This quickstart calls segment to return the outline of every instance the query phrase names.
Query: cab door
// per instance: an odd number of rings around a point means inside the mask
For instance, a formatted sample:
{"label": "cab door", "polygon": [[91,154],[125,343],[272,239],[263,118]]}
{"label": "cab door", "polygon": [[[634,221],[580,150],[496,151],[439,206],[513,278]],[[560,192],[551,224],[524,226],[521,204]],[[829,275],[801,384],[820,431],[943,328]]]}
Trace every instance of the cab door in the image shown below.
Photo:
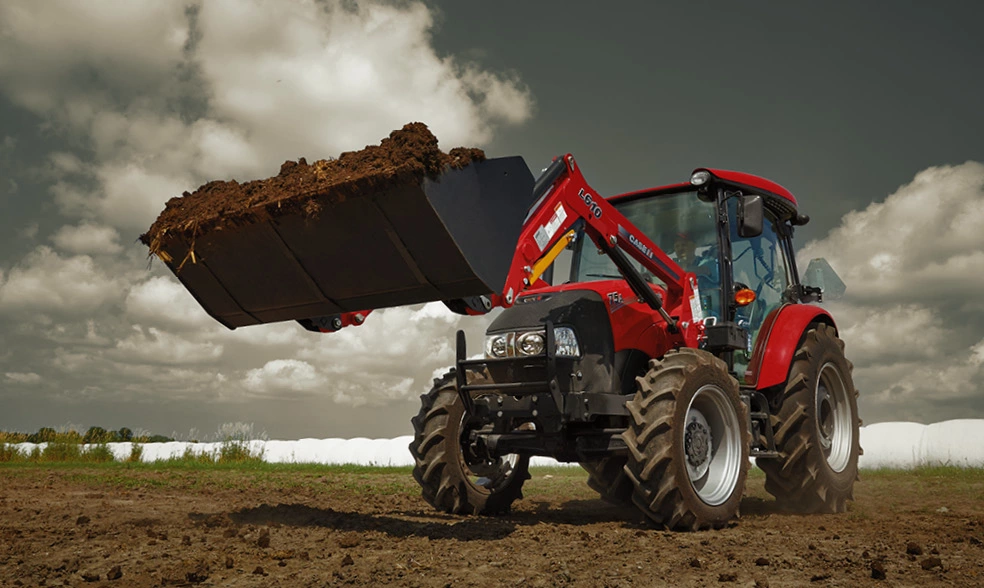
{"label": "cab door", "polygon": [[[744,286],[755,292],[755,300],[750,305],[735,308],[734,320],[737,325],[748,330],[749,334],[748,344],[744,350],[735,351],[733,356],[735,372],[742,380],[750,359],[751,353],[766,316],[785,302],[783,296],[791,282],[790,264],[777,229],[779,222],[775,214],[766,209],[762,235],[750,238],[740,238],[732,223],[731,238],[731,257],[732,279],[735,290]],[[729,217],[735,219],[736,198],[729,201]]]}

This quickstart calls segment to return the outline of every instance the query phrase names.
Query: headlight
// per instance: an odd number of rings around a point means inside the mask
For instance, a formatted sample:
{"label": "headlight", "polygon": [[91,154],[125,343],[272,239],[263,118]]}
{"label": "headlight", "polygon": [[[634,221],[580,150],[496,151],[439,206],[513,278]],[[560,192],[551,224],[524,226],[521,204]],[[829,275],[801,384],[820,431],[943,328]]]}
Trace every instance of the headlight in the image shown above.
{"label": "headlight", "polygon": [[[485,345],[486,358],[500,358],[522,356],[536,356],[545,354],[546,341],[545,332],[541,331],[534,331],[501,333],[486,336]],[[573,329],[569,327],[554,327],[554,355],[558,357],[580,357],[579,345]]]}
{"label": "headlight", "polygon": [[528,332],[519,336],[517,340],[517,350],[520,355],[531,356],[543,354],[545,347],[545,338],[543,333],[539,332]]}
{"label": "headlight", "polygon": [[505,335],[497,335],[486,338],[486,353],[487,357],[503,358],[507,356],[509,348],[509,343]]}

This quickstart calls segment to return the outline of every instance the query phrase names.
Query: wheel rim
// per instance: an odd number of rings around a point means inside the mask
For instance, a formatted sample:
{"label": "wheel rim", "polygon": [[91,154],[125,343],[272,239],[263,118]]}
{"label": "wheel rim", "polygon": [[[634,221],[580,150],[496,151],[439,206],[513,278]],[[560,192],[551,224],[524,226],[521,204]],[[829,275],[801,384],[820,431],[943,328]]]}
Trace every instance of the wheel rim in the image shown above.
{"label": "wheel rim", "polygon": [[477,463],[469,463],[464,454],[464,444],[467,438],[466,419],[467,415],[463,414],[459,428],[461,435],[459,445],[459,457],[466,480],[475,488],[493,492],[507,483],[515,473],[520,458],[519,454],[506,454],[493,461],[485,461]]}
{"label": "wheel rim", "polygon": [[851,410],[847,390],[839,371],[833,363],[826,363],[821,367],[816,388],[816,403],[815,418],[819,441],[827,464],[834,472],[843,472],[850,460],[853,432]]}
{"label": "wheel rim", "polygon": [[699,498],[708,505],[716,506],[725,502],[732,496],[740,476],[740,463],[742,451],[738,417],[726,393],[719,386],[705,385],[696,392],[688,406],[683,431],[684,458],[691,486]]}

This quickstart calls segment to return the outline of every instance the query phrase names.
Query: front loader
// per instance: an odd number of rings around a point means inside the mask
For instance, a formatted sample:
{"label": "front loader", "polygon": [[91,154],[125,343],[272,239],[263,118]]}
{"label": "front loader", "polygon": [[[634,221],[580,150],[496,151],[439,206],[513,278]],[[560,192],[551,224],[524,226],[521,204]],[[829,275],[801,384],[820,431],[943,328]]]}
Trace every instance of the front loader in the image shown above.
{"label": "front loader", "polygon": [[[330,332],[366,321],[371,309],[439,300],[458,313],[478,316],[502,307],[478,345],[458,333],[456,365],[425,394],[413,425],[414,475],[428,504],[449,513],[505,513],[520,496],[532,455],[580,463],[588,473],[588,482],[606,501],[635,504],[651,521],[674,530],[720,528],[737,515],[751,456],[766,473],[766,488],[784,507],[803,512],[840,512],[852,496],[859,452],[857,395],[833,318],[818,305],[822,292],[799,281],[792,240],[794,228],[807,222],[792,194],[777,184],[749,174],[698,168],[687,182],[605,198],[589,187],[572,155],[557,158],[535,181],[520,157],[485,160],[407,185],[389,187],[334,203],[314,220],[282,217],[199,239],[196,264],[167,264],[213,317],[230,327],[294,319],[311,331]],[[190,245],[173,239],[161,247],[171,261],[187,258]],[[563,254],[570,260],[564,276],[556,260]]]}

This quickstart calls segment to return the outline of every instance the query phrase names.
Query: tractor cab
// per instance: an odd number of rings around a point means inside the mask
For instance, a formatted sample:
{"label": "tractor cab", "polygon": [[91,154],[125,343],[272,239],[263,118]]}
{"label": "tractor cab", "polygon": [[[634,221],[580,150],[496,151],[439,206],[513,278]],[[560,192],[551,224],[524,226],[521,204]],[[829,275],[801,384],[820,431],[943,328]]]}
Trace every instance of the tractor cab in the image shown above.
{"label": "tractor cab", "polygon": [[[808,217],[798,214],[795,197],[779,185],[753,175],[722,170],[697,169],[689,182],[615,196],[608,200],[611,204],[686,271],[695,274],[703,320],[708,326],[731,321],[748,334],[743,348],[734,350],[731,358],[732,368],[741,381],[750,361],[754,343],[766,317],[785,302],[807,301],[817,294],[813,289],[799,285],[792,242],[793,226],[807,223]],[[574,245],[570,275],[571,283],[622,278],[613,262],[586,239],[577,239]],[[637,263],[641,274],[651,283],[666,286]]]}

